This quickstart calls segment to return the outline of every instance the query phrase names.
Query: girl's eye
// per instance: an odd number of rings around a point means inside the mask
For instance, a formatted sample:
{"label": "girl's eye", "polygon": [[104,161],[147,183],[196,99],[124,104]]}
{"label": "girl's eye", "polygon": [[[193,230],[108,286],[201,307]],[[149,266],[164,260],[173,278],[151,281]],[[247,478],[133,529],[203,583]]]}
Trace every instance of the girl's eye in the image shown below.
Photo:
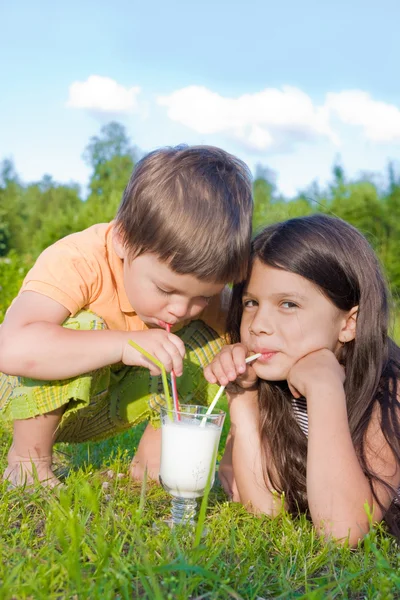
{"label": "girl's eye", "polygon": [[287,309],[298,308],[298,305],[293,302],[287,301],[286,302],[282,302],[281,305],[282,307]]}
{"label": "girl's eye", "polygon": [[252,299],[246,299],[248,300],[243,300],[243,307],[246,308],[252,308],[259,305],[258,304],[257,301],[256,301]]}

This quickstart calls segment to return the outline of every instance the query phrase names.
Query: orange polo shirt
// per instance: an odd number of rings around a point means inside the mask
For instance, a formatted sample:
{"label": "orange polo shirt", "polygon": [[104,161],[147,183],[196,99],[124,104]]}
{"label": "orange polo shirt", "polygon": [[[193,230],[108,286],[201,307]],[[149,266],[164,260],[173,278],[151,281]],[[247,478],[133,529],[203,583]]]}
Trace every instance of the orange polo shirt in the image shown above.
{"label": "orange polo shirt", "polygon": [[[72,234],[58,241],[43,252],[25,278],[20,291],[32,291],[40,293],[55,300],[69,310],[72,316],[82,309],[90,310],[103,318],[109,329],[127,331],[142,330],[147,328],[143,321],[139,318],[131,306],[126,294],[123,282],[123,261],[116,255],[112,242],[113,222],[102,224],[96,224],[83,231]],[[206,309],[196,318],[204,321],[220,334],[224,333],[227,308],[227,289],[222,294],[212,299]]]}

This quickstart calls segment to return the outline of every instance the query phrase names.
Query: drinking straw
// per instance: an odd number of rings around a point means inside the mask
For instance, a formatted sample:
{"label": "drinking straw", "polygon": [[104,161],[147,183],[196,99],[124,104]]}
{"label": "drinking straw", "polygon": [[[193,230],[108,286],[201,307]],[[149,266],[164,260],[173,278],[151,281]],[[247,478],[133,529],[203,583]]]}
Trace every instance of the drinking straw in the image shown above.
{"label": "drinking straw", "polygon": [[[224,391],[226,386],[220,386],[220,387],[217,393],[206,412],[206,416],[207,415],[211,414],[216,404],[220,398]],[[249,363],[257,359],[261,356],[261,353],[258,353],[246,358],[244,362]],[[205,425],[205,420],[204,423]]]}
{"label": "drinking straw", "polygon": [[[171,379],[172,394],[173,398],[174,408],[176,412],[177,418],[178,420],[182,420],[180,418],[179,410],[180,410],[179,406],[178,395],[176,377],[175,372],[172,370],[170,375]],[[169,334],[171,331],[171,326],[170,324],[166,324],[166,329]]]}
{"label": "drinking straw", "polygon": [[167,404],[168,410],[172,411],[173,409],[170,395],[168,385],[165,368],[163,364],[157,359],[136,343],[131,340],[128,340],[128,343],[149,360],[154,364],[160,368],[162,377],[162,382],[165,396]]}

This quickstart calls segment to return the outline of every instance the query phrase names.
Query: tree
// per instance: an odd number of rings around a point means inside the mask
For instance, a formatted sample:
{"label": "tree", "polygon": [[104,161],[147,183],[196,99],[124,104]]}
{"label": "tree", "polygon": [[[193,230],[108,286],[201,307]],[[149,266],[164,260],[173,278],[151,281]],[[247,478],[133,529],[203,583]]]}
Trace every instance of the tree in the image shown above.
{"label": "tree", "polygon": [[100,136],[93,136],[90,140],[84,152],[84,160],[93,168],[94,172],[101,165],[109,161],[116,156],[129,156],[133,159],[136,151],[132,148],[124,126],[117,122],[110,122],[102,127],[100,131]]}
{"label": "tree", "polygon": [[85,150],[84,155],[84,160],[92,167],[93,171],[90,182],[90,187],[92,194],[105,196],[110,195],[110,192],[117,189],[122,192],[127,183],[137,157],[137,150],[132,147],[124,126],[116,122],[110,122],[101,128],[99,136],[93,136]]}
{"label": "tree", "polygon": [[27,206],[27,220],[25,228],[27,243],[24,252],[31,252],[36,255],[59,239],[78,230],[81,212],[84,204],[79,195],[79,186],[75,184],[64,185],[54,182],[50,176],[46,175],[38,182],[26,186],[25,195]]}
{"label": "tree", "polygon": [[397,172],[394,164],[391,161],[388,165],[388,189],[383,200],[387,227],[387,233],[385,253],[382,257],[388,277],[392,285],[392,290],[398,299],[400,295],[400,202],[400,176]]}
{"label": "tree", "polygon": [[276,189],[276,176],[274,172],[267,167],[258,164],[256,167],[255,176],[253,186],[254,205],[253,224],[255,229],[265,226],[269,221],[271,211],[271,207]]}
{"label": "tree", "polygon": [[23,243],[24,235],[23,231],[26,212],[26,208],[24,196],[24,190],[16,173],[13,162],[9,159],[5,159],[0,164],[0,256],[5,256],[11,249],[20,250]]}

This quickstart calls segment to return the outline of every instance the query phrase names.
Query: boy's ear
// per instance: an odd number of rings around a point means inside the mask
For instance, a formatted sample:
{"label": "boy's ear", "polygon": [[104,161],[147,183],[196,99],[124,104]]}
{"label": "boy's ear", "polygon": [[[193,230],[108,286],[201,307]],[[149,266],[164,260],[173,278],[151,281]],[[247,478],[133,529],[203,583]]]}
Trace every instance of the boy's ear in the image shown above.
{"label": "boy's ear", "polygon": [[339,341],[342,343],[346,343],[351,341],[355,338],[356,334],[356,329],[358,310],[358,306],[355,306],[349,311],[343,324],[342,328],[339,333]]}
{"label": "boy's ear", "polygon": [[124,244],[123,243],[120,233],[115,230],[113,232],[113,247],[116,253],[119,258],[124,259],[126,258],[126,249]]}

